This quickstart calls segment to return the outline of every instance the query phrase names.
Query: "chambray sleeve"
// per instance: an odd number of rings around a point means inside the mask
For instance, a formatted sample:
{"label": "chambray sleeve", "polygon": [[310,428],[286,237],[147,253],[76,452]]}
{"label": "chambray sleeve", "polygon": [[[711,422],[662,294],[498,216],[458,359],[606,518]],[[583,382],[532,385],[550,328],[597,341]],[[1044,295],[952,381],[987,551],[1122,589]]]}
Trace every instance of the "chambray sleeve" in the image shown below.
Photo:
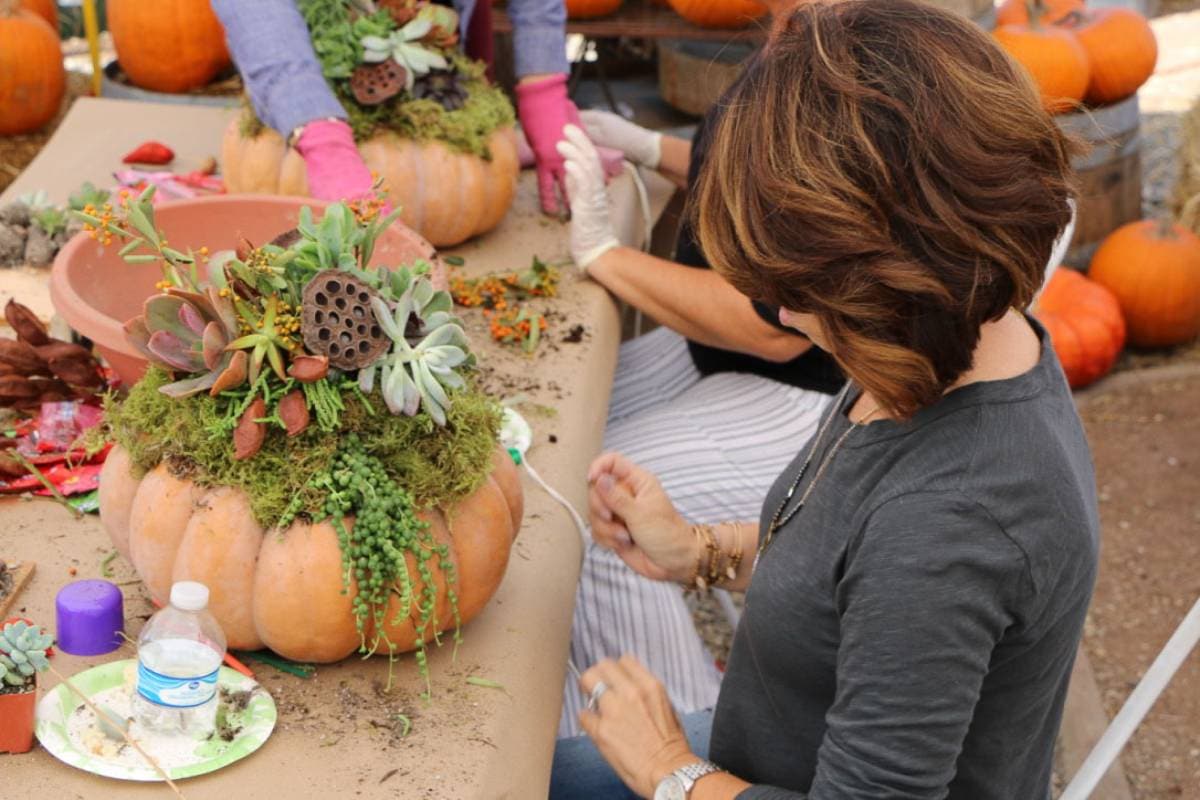
{"label": "chambray sleeve", "polygon": [[326,82],[313,49],[307,28],[294,0],[212,0],[212,7],[224,26],[231,54],[241,73],[254,108],[262,121],[286,137],[294,128],[316,119],[333,117],[345,119],[346,114]]}
{"label": "chambray sleeve", "polygon": [[[513,46],[515,70],[518,77],[534,74],[555,74],[570,72],[566,57],[565,38],[566,10],[564,0],[508,0],[507,10],[513,25]],[[490,0],[477,0],[484,3]]]}
{"label": "chambray sleeve", "polygon": [[739,800],[930,800],[944,798],[956,772],[956,763],[973,717],[994,648],[1007,628],[1018,620],[1013,612],[1033,590],[1022,552],[984,510],[956,493],[921,492],[890,500],[872,514],[858,542],[848,551],[846,571],[836,591],[843,638],[837,654],[837,692],[826,718],[828,728],[819,749],[815,777],[806,795],[767,786],[753,786],[739,794]]}

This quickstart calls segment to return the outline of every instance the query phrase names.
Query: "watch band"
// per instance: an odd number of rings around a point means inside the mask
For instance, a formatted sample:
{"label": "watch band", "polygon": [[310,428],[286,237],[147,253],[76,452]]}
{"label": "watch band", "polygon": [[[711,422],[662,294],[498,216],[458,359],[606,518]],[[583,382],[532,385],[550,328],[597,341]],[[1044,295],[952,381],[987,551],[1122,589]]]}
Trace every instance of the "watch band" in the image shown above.
{"label": "watch band", "polygon": [[678,769],[673,773],[681,780],[686,794],[690,795],[696,781],[709,774],[724,771],[719,767],[708,760],[699,760]]}

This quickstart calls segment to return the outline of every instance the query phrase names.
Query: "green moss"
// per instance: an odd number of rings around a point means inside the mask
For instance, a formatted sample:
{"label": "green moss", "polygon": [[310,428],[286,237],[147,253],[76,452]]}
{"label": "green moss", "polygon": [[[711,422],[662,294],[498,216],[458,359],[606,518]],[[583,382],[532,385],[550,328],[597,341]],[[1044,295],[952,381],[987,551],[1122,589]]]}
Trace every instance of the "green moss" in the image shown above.
{"label": "green moss", "polygon": [[[453,56],[455,67],[463,76],[468,96],[463,108],[448,112],[434,100],[403,100],[403,94],[395,101],[371,107],[360,106],[355,100],[347,82],[339,81],[332,84],[335,94],[347,113],[356,141],[361,142],[379,133],[390,131],[401,137],[418,141],[440,141],[454,150],[490,159],[487,141],[496,130],[515,123],[515,115],[512,105],[502,91],[488,82],[483,74],[484,66],[461,56]],[[257,136],[265,127],[247,104],[240,121],[240,132],[249,139]]]}
{"label": "green moss", "polygon": [[206,486],[229,485],[246,490],[257,522],[270,528],[294,501],[305,514],[317,513],[324,503],[324,493],[307,486],[311,477],[329,470],[341,435],[357,431],[368,453],[378,456],[394,481],[409,491],[420,506],[447,505],[474,491],[486,480],[500,424],[501,410],[489,397],[469,389],[455,395],[446,428],[438,427],[424,412],[412,417],[386,413],[381,398],[372,396],[373,415],[359,400],[347,395],[342,432],[323,434],[314,425],[298,437],[289,438],[276,428],[269,431],[261,451],[248,461],[234,461],[232,439],[227,435],[216,435],[227,401],[200,395],[184,400],[172,400],[157,390],[171,380],[162,369],[153,366],[123,401],[105,403],[108,436],[128,451],[136,468],[144,472],[165,461],[175,472]]}

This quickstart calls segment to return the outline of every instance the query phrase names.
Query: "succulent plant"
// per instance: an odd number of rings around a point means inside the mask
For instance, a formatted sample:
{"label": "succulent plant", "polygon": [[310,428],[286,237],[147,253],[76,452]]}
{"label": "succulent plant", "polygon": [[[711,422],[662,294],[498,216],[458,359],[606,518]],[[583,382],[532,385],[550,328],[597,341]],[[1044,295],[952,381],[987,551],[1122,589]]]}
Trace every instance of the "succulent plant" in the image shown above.
{"label": "succulent plant", "polygon": [[414,99],[428,99],[436,101],[447,111],[459,110],[465,105],[468,94],[461,77],[458,73],[450,70],[432,70],[416,80],[411,91]]}
{"label": "succulent plant", "polygon": [[5,625],[0,631],[0,686],[23,687],[30,684],[36,672],[46,670],[50,665],[45,651],[54,644],[53,637],[37,626],[32,626],[23,621],[17,621]]}
{"label": "succulent plant", "polygon": [[143,314],[128,321],[125,326],[127,340],[152,362],[191,376],[162,387],[162,393],[175,398],[186,397],[207,390],[214,396],[240,385],[247,378],[249,363],[245,353],[232,352],[229,347],[238,333],[237,319],[232,302],[217,289],[211,287],[202,294],[171,287],[145,301]]}
{"label": "succulent plant", "polygon": [[445,57],[422,44],[422,40],[430,34],[434,26],[430,18],[418,16],[387,37],[375,36],[364,36],[361,41],[364,52],[363,58],[366,63],[379,63],[391,58],[406,70],[406,89],[411,90],[416,76],[424,75],[431,69],[447,69],[449,65]]}
{"label": "succulent plant", "polygon": [[[465,380],[457,370],[469,368],[475,364],[465,332],[450,312],[452,301],[448,292],[436,290],[425,276],[407,276],[404,270],[389,277],[409,282],[393,309],[383,298],[372,298],[372,304],[376,319],[393,344],[392,351],[377,364],[380,371],[380,390],[391,413],[413,415],[423,408],[438,425],[446,425],[446,411],[450,405],[449,391],[463,388]],[[374,388],[376,366],[359,371],[360,388],[369,393]]]}

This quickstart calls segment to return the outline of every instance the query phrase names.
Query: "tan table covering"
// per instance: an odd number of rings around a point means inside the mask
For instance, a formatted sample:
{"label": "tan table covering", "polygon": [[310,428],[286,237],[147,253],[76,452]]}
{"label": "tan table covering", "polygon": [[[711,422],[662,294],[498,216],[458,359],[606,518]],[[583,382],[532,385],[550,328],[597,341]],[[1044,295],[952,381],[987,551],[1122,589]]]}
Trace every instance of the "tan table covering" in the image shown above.
{"label": "tan table covering", "polygon": [[[257,663],[251,666],[279,705],[279,726],[259,752],[224,770],[180,783],[187,798],[228,800],[327,797],[534,798],[546,796],[581,550],[580,537],[565,511],[527,478],[525,520],[502,585],[489,607],[467,628],[455,658],[452,644],[430,655],[434,698],[429,704],[417,697],[423,687],[410,657],[396,665],[393,690],[383,692],[389,667],[383,658],[320,667],[314,679],[302,680]],[[491,345],[477,312],[465,315],[482,358],[485,384],[506,397],[519,395],[535,432],[530,458],[541,474],[581,509],[585,507],[584,470],[600,446],[619,337],[617,309],[608,294],[594,283],[578,279],[568,264],[558,300],[542,304],[554,312],[548,338],[532,357]],[[187,171],[217,151],[229,110],[80,99],[48,145],[0,201],[41,188],[60,203],[85,180],[107,186],[121,155],[145,139],[161,139],[176,150],[176,170]],[[101,562],[112,548],[96,516],[75,520],[63,507],[46,500],[0,499],[0,557],[37,561],[37,575],[16,603],[21,612],[52,628],[54,595],[70,579],[100,577]],[[452,251],[465,257],[467,273],[524,268],[535,254],[548,262],[567,259],[567,228],[537,213],[533,176],[526,172],[515,207],[496,231]],[[17,797],[32,793],[53,798],[170,797],[166,784],[136,784],[100,778],[63,765],[38,746],[28,755],[0,757],[0,795]],[[624,242],[640,240],[642,217],[632,182],[624,177],[610,186],[616,224]],[[151,608],[129,565],[119,558],[112,565],[126,598],[127,633],[135,637]],[[57,655],[55,667],[69,675],[101,662],[134,654],[130,648],[100,659]],[[653,219],[661,212],[672,191],[666,181],[648,175]],[[498,681],[504,691],[467,684],[469,675]],[[568,328],[585,325],[582,343],[562,342]],[[412,733],[401,739],[396,713],[412,718]],[[43,675],[43,689],[58,682]]]}

